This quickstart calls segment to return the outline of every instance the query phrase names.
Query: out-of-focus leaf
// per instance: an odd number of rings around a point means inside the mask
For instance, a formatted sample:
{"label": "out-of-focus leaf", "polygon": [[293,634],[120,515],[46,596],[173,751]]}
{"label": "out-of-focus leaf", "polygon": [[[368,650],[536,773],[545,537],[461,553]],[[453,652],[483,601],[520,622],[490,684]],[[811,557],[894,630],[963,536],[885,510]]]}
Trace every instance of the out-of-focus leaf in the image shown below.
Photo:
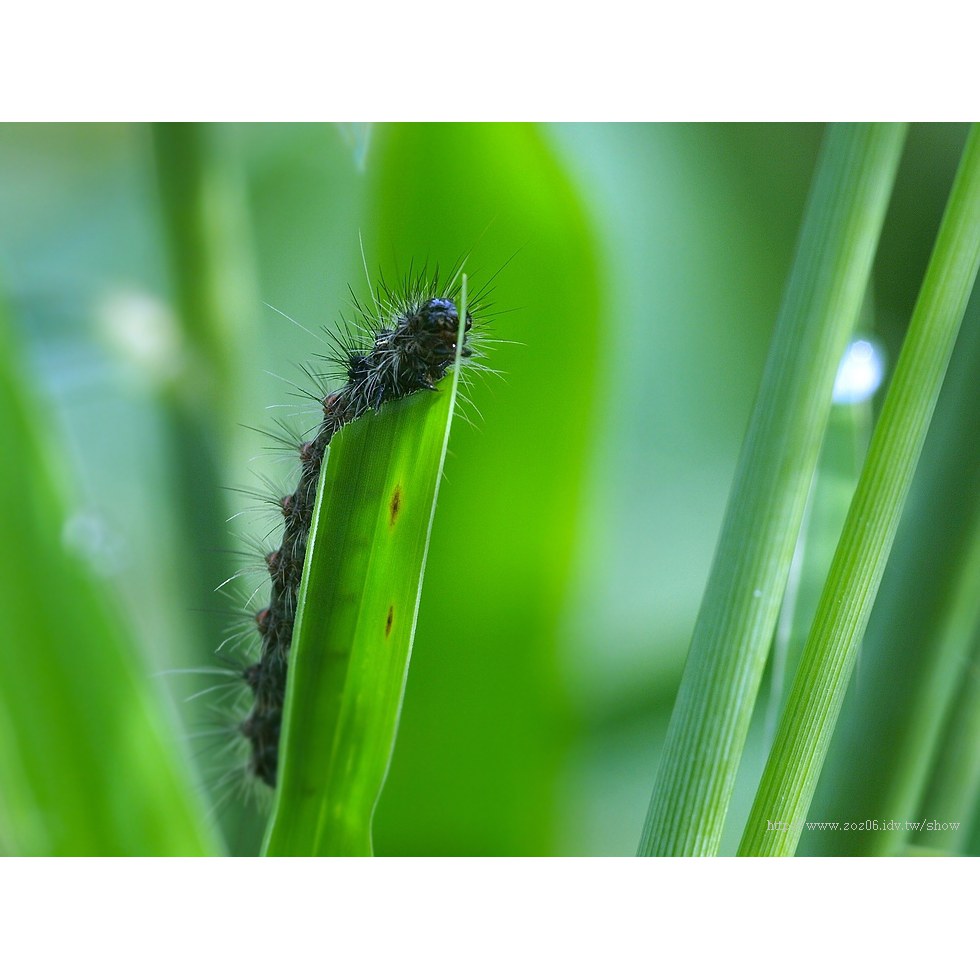
{"label": "out-of-focus leaf", "polygon": [[487,364],[504,376],[475,386],[471,408],[461,392],[461,412],[472,425],[456,423],[432,544],[404,713],[389,779],[377,811],[375,842],[379,854],[539,854],[553,852],[561,773],[568,736],[568,706],[557,661],[573,564],[580,547],[582,488],[598,418],[596,379],[600,367],[597,245],[578,194],[540,127],[519,125],[425,125],[376,130],[368,162],[375,198],[364,237],[368,261],[403,274],[412,261],[448,265],[468,251],[471,292],[475,297],[499,269],[491,296],[491,338],[506,342],[488,346]]}
{"label": "out-of-focus leaf", "polygon": [[71,517],[50,425],[31,398],[5,318],[0,323],[0,431],[4,432],[6,463],[0,475],[0,507],[7,516],[3,534],[10,559],[0,566],[0,611],[5,637],[0,666],[0,842],[9,853],[41,855],[186,855],[215,853],[220,849],[195,793],[187,763],[177,748],[174,721],[158,701],[131,637],[92,566],[69,546],[66,528]]}

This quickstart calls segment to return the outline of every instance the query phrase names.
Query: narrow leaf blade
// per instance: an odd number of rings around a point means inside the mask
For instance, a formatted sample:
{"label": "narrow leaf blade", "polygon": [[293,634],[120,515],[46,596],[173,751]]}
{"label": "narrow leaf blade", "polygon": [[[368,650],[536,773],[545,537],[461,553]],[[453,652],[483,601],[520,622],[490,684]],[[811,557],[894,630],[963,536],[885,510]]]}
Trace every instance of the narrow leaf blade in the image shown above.
{"label": "narrow leaf blade", "polygon": [[[459,358],[454,371],[440,391],[417,394],[392,403],[346,427],[332,439],[322,469],[294,633],[281,743],[279,787],[264,853],[271,855],[371,855],[371,819],[390,763],[414,634],[426,555],[458,385]],[[462,349],[466,285],[464,276],[458,349]]]}

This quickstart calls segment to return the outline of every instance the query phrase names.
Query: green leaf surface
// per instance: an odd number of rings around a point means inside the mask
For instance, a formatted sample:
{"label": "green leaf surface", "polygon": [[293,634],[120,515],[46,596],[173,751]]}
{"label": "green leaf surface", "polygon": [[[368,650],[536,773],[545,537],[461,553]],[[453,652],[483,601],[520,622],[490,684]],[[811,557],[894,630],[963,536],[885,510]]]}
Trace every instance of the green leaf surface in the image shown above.
{"label": "green leaf surface", "polygon": [[[279,787],[264,853],[271,855],[371,855],[371,819],[390,764],[415,631],[424,569],[459,381],[459,353],[454,370],[438,392],[424,392],[390,403],[341,430],[332,440],[324,459],[310,535],[291,654],[281,747]],[[466,314],[466,280],[463,276],[458,352],[461,348]]]}
{"label": "green leaf surface", "polygon": [[[932,695],[913,717],[917,734],[925,730],[928,749],[932,749],[933,769],[918,806],[918,830],[905,829],[904,839],[907,846],[948,854],[961,853],[980,794],[980,609],[976,600],[980,593],[980,520],[976,520],[971,536],[970,546],[954,591],[950,598],[948,614],[936,642],[937,679],[931,687],[943,686],[939,697],[932,689],[926,693]],[[924,723],[925,709],[936,704],[944,725],[934,736]],[[944,705],[941,694],[948,696]]]}
{"label": "green leaf surface", "polygon": [[776,326],[766,368],[742,450],[716,554],[695,629],[639,847],[642,855],[717,854],[728,808],[830,410],[834,374],[857,322],[904,138],[903,125],[831,125],[820,158],[792,271]]}
{"label": "green leaf surface", "polygon": [[771,746],[782,709],[788,697],[788,683],[794,675],[814,617],[822,589],[858,478],[871,430],[871,407],[867,401],[856,404],[840,404],[832,407],[818,469],[808,501],[800,538],[797,545],[774,640],[772,670],[772,695],[766,711],[766,737]]}
{"label": "green leaf surface", "polygon": [[3,541],[11,559],[0,564],[0,616],[4,624],[4,647],[0,657],[0,847],[9,853],[32,855],[194,855],[218,853],[221,849],[193,791],[190,769],[178,748],[175,721],[163,706],[106,584],[99,579],[97,556],[76,550],[65,480],[52,440],[53,427],[29,394],[4,314],[0,309],[0,425],[7,464],[0,473],[0,506],[6,516]]}
{"label": "green leaf surface", "polygon": [[[847,518],[794,685],[738,853],[773,856],[794,854],[817,782],[888,557],[950,357],[980,264],[980,128],[973,126],[903,348]],[[883,813],[885,819],[902,816]]]}

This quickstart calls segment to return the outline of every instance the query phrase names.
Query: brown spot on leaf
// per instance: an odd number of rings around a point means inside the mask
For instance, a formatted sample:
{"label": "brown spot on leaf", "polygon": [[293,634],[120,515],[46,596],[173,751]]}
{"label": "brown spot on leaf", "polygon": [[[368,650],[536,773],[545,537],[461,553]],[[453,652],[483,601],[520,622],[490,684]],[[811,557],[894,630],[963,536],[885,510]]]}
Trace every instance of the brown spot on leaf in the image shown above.
{"label": "brown spot on leaf", "polygon": [[398,516],[401,506],[401,495],[402,491],[399,483],[395,488],[390,501],[390,526],[394,526]]}
{"label": "brown spot on leaf", "polygon": [[388,612],[385,630],[386,639],[390,635],[393,621],[393,615],[394,611],[393,606],[390,606]]}

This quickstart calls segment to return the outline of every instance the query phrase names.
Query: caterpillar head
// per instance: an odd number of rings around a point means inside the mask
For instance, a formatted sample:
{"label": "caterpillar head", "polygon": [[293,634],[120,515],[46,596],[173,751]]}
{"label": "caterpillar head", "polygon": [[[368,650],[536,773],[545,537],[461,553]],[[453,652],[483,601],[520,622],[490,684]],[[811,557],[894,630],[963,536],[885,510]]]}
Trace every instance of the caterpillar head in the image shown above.
{"label": "caterpillar head", "polygon": [[[459,323],[459,316],[456,304],[452,299],[445,297],[433,297],[421,303],[416,310],[406,318],[405,328],[415,336],[425,351],[424,355],[433,367],[438,366],[440,376],[451,361],[455,354]],[[467,311],[464,333],[468,333],[472,326],[472,315]],[[473,352],[465,345],[461,355],[468,358]]]}
{"label": "caterpillar head", "polygon": [[[451,334],[454,338],[458,332],[459,317],[457,308],[453,300],[445,297],[435,297],[423,302],[412,318],[412,325],[417,331],[433,334]],[[465,331],[469,331],[472,326],[472,316],[467,312]]]}

